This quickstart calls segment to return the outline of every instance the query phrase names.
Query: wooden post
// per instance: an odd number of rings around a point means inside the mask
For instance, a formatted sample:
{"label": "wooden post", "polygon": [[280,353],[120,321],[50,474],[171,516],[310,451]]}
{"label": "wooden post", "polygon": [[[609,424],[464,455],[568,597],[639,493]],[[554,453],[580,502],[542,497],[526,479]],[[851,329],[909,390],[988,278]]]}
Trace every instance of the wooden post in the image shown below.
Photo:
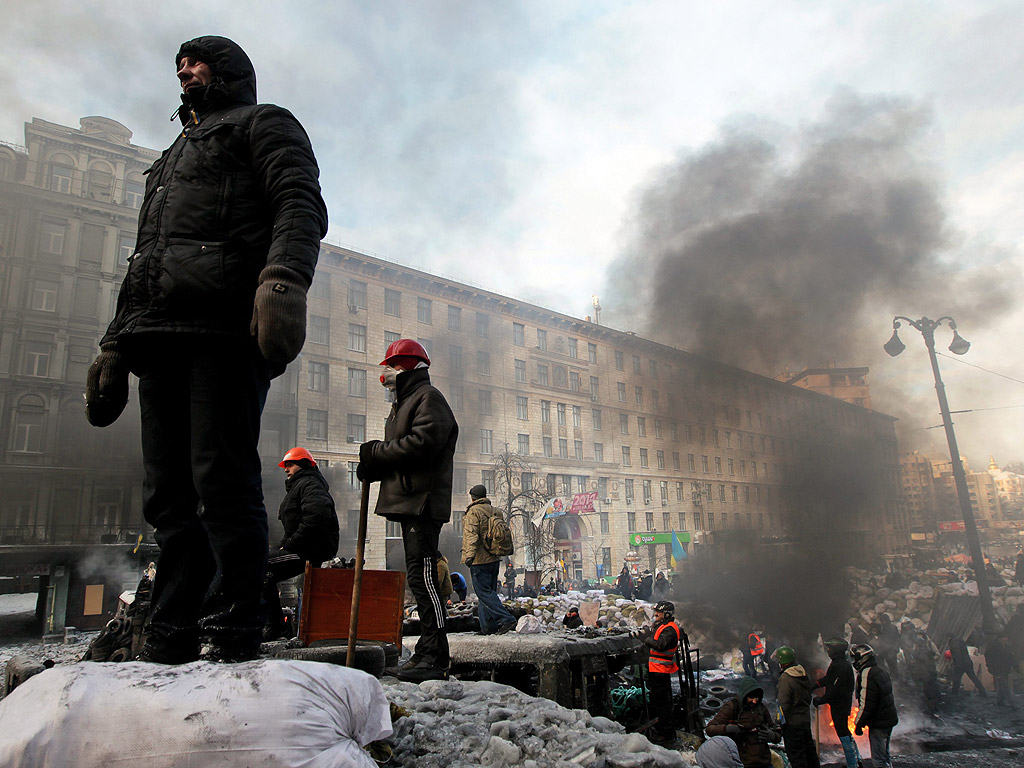
{"label": "wooden post", "polygon": [[369,494],[369,483],[366,479],[361,484],[361,494],[353,586],[346,660],[346,666],[354,667],[357,640],[358,620],[358,614],[361,591],[367,525]]}

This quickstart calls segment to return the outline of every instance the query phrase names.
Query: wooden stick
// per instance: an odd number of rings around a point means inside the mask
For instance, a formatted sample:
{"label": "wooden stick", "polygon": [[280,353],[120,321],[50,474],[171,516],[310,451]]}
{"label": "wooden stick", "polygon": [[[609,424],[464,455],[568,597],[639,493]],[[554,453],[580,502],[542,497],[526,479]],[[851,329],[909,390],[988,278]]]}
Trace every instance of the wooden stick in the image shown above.
{"label": "wooden stick", "polygon": [[358,613],[361,594],[361,586],[365,548],[370,484],[364,479],[361,483],[361,494],[354,575],[350,613],[349,629],[347,643],[346,666],[350,667],[354,666],[357,641],[358,621]]}

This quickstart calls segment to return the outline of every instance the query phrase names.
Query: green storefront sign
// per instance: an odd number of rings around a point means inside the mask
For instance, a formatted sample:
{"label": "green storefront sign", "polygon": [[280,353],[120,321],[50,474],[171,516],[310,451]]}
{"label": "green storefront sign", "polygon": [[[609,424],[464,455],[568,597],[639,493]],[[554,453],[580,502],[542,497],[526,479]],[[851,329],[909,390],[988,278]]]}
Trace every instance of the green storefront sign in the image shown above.
{"label": "green storefront sign", "polygon": [[[629,535],[629,545],[635,547],[650,544],[672,544],[672,532],[634,532]],[[685,532],[676,532],[676,536],[681,544],[687,544],[691,542],[691,537],[689,533]]]}

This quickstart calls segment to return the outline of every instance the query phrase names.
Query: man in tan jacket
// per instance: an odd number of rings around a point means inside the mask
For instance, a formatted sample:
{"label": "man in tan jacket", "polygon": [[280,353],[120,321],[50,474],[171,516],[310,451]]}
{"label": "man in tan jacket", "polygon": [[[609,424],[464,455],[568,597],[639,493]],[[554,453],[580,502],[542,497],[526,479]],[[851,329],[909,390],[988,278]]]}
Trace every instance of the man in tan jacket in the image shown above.
{"label": "man in tan jacket", "polygon": [[501,513],[493,508],[487,496],[487,489],[482,485],[476,485],[470,489],[471,502],[468,507],[463,522],[462,562],[469,566],[473,586],[478,598],[478,612],[481,634],[504,634],[516,627],[516,619],[503,605],[497,593],[497,584],[501,558],[486,549],[484,541],[490,518]]}

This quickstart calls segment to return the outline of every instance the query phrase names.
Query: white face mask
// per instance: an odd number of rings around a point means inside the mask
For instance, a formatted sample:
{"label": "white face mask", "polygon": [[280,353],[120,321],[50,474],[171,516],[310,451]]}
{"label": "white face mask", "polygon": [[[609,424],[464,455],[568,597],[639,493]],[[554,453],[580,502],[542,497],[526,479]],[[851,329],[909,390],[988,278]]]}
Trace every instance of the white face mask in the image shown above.
{"label": "white face mask", "polygon": [[389,366],[385,366],[382,374],[380,377],[380,381],[383,386],[390,391],[395,391],[397,384],[397,375],[399,371]]}

